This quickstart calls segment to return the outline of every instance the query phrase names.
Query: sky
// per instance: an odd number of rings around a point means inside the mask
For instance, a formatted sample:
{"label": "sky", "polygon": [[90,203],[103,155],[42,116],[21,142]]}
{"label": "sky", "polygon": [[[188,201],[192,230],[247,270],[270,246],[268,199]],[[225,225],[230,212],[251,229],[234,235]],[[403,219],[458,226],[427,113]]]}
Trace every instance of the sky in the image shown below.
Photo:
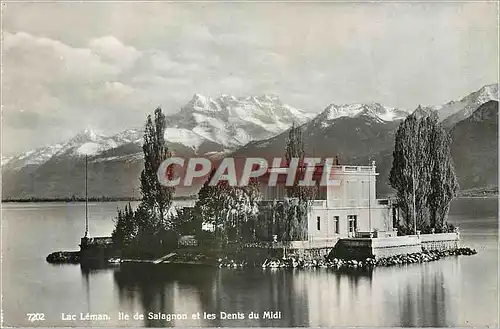
{"label": "sky", "polygon": [[89,2],[85,3],[51,2],[4,2],[2,9],[2,155],[12,155],[48,144],[60,142],[87,128],[99,130],[109,134],[142,126],[147,115],[160,105],[166,114],[176,112],[197,93],[215,98],[222,94],[241,96],[277,94],[283,102],[306,111],[319,112],[331,103],[379,102],[387,106],[411,110],[420,105],[440,104],[463,97],[487,84],[498,83],[498,4],[494,2],[446,3],[421,2],[405,3],[310,3],[144,2]]}

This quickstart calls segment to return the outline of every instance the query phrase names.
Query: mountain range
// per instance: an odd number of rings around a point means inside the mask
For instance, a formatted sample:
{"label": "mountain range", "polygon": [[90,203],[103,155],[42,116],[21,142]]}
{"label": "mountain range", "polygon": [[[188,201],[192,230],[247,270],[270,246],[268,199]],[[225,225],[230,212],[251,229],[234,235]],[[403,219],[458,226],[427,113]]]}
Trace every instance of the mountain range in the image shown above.
{"label": "mountain range", "polygon": [[[413,111],[392,108],[377,103],[336,105],[332,103],[318,114],[291,107],[274,95],[239,97],[224,95],[214,99],[197,94],[178,112],[167,116],[167,126],[165,137],[171,150],[177,155],[185,157],[204,156],[216,159],[229,155],[240,157],[251,156],[273,157],[282,155],[289,127],[295,122],[302,129],[307,154],[322,157],[339,156],[342,163],[357,164],[367,164],[371,160],[376,160],[379,174],[378,191],[381,195],[392,193],[387,183],[387,177],[392,161],[392,151],[394,136],[400,121]],[[89,196],[129,197],[139,195],[139,175],[142,168],[142,129],[129,129],[111,136],[92,130],[84,130],[67,141],[26,152],[14,157],[2,157],[2,198],[57,197],[84,196],[85,155],[89,156],[88,173]],[[498,125],[498,84],[485,86],[459,100],[440,105],[420,106],[414,111],[421,115],[436,111],[441,121],[451,132],[454,144],[452,150],[460,183],[465,188],[496,184],[496,179],[491,168],[484,172],[486,158],[493,165],[491,154],[497,155],[497,137],[493,133]],[[179,194],[195,193],[197,188],[179,190]],[[476,160],[471,162],[468,157],[473,155]]]}

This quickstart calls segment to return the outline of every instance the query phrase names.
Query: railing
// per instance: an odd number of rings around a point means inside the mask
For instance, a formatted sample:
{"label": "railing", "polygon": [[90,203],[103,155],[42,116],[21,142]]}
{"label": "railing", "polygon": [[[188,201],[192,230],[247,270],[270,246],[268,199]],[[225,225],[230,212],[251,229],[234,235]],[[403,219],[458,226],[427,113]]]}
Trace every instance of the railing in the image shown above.
{"label": "railing", "polygon": [[347,165],[340,166],[336,165],[331,167],[333,171],[350,172],[375,172],[375,167],[373,166],[351,166]]}
{"label": "railing", "polygon": [[326,208],[326,200],[312,200],[312,207],[317,208]]}
{"label": "railing", "polygon": [[113,243],[113,241],[111,237],[96,237],[88,238],[83,237],[82,239],[81,237],[81,244],[84,245],[112,245]]}

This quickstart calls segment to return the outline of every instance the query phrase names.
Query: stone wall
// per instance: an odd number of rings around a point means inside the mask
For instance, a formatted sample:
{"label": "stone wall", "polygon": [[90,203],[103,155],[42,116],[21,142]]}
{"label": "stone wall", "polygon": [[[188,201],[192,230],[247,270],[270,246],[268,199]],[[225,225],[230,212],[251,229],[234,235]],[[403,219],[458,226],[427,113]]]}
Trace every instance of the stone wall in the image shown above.
{"label": "stone wall", "polygon": [[417,236],[400,236],[398,237],[388,237],[371,239],[372,255],[376,258],[382,258],[389,257],[397,255],[406,254],[416,253],[422,251],[421,242]]}
{"label": "stone wall", "polygon": [[374,258],[379,259],[399,255],[418,253],[428,250],[437,250],[441,251],[459,248],[459,233],[443,233],[441,234],[429,234],[389,237],[367,238],[335,238],[319,240],[280,242],[260,242],[248,243],[243,246],[247,254],[252,254],[258,259],[270,257],[282,258],[284,256],[294,256],[306,259],[319,259],[331,253],[332,257],[338,258],[362,260],[368,258]]}
{"label": "stone wall", "polygon": [[459,247],[460,234],[458,233],[448,233],[432,234],[428,234],[420,235],[420,238],[422,246],[422,250],[441,250],[439,251],[454,249],[460,248]]}
{"label": "stone wall", "polygon": [[382,258],[405,254],[418,253],[423,251],[434,250],[442,251],[456,249],[459,247],[459,233],[443,233],[441,234],[428,234],[392,237],[366,238],[350,238],[340,239],[332,252],[332,257],[354,259],[377,258]]}
{"label": "stone wall", "polygon": [[267,241],[247,243],[242,246],[247,254],[260,254],[259,258],[267,254],[266,258],[273,257],[281,258],[284,256],[294,256],[306,259],[315,259],[322,258],[330,253],[339,240],[338,238],[333,238],[329,239],[297,241],[279,242],[271,242]]}

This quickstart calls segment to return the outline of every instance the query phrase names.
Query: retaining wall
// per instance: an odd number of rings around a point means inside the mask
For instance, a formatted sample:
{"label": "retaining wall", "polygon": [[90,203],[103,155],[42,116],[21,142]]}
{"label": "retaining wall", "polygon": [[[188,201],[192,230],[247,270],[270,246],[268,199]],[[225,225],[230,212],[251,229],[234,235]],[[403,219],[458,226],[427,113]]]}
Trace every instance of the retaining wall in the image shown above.
{"label": "retaining wall", "polygon": [[460,233],[451,233],[429,234],[425,234],[420,236],[421,241],[423,250],[446,250],[459,248]]}
{"label": "retaining wall", "polygon": [[261,256],[266,254],[270,257],[282,258],[284,256],[294,256],[306,259],[315,259],[322,258],[330,253],[330,252],[338,242],[339,238],[330,238],[328,239],[323,239],[299,241],[279,242],[269,242],[265,241],[259,242],[247,243],[243,246],[247,254],[254,254],[257,252]]}
{"label": "retaining wall", "polygon": [[381,258],[404,254],[418,253],[427,250],[447,250],[459,248],[459,233],[443,233],[441,234],[427,234],[406,236],[373,238],[352,238],[340,239],[332,252],[333,257],[358,259],[371,258]]}
{"label": "retaining wall", "polygon": [[258,254],[258,258],[269,256],[281,258],[285,252],[287,256],[294,256],[301,257],[305,259],[316,259],[321,258],[331,253],[333,257],[349,259],[383,258],[398,255],[417,253],[427,250],[447,250],[459,248],[459,233],[443,233],[441,234],[427,234],[404,236],[369,238],[335,238],[318,240],[292,241],[284,243],[280,242],[258,242],[245,244],[244,248],[248,254]]}

